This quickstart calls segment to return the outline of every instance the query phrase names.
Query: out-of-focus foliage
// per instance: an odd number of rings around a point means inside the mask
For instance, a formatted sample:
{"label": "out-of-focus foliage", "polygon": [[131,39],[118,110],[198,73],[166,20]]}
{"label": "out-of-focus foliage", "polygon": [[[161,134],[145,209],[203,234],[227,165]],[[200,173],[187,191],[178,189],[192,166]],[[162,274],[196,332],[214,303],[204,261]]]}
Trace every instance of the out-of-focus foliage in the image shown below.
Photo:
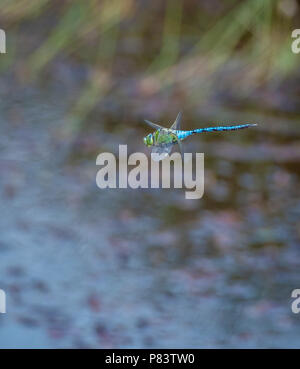
{"label": "out-of-focus foliage", "polygon": [[[72,61],[82,63],[87,66],[87,76],[74,103],[74,110],[80,122],[91,111],[96,104],[112,93],[127,106],[134,110],[135,106],[154,94],[172,96],[176,105],[176,99],[187,101],[190,107],[206,100],[214,90],[218,73],[222,73],[223,88],[241,91],[242,95],[249,95],[256,87],[284,78],[296,69],[298,58],[290,51],[291,37],[291,30],[296,27],[296,21],[299,14],[299,3],[295,0],[230,0],[226,1],[216,0],[175,0],[159,1],[131,0],[76,0],[72,1],[22,0],[15,1],[3,0],[1,6],[0,21],[9,31],[11,60],[2,65],[2,69],[19,64],[26,81],[37,78],[58,58],[66,58]],[[41,29],[40,35],[35,29]]]}

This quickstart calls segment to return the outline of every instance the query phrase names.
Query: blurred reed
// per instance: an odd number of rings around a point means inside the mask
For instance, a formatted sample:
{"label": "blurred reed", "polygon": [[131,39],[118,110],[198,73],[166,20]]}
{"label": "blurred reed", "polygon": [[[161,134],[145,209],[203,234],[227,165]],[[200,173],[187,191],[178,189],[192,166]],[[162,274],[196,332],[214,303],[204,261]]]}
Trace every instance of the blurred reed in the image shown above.
{"label": "blurred reed", "polygon": [[[237,88],[247,94],[262,84],[267,84],[274,79],[284,78],[296,70],[298,60],[290,50],[291,38],[291,31],[295,27],[300,6],[296,0],[258,0],[198,1],[170,0],[159,2],[149,2],[142,0],[76,0],[72,1],[24,0],[11,1],[1,0],[0,20],[11,28],[11,54],[1,65],[2,70],[12,67],[18,58],[18,51],[15,46],[21,27],[30,21],[31,24],[48,16],[53,20],[47,23],[46,30],[35,48],[28,53],[22,62],[31,79],[38,79],[59,54],[88,65],[88,76],[77,97],[71,113],[74,118],[72,129],[76,131],[92,109],[110,93],[115,93],[128,106],[155,94],[173,93],[175,88],[191,106],[198,104],[200,98],[204,103],[212,92],[215,81],[221,72],[230,81],[229,86],[238,83]],[[137,80],[137,97],[133,103],[127,96],[127,88],[121,83],[125,78]],[[37,31],[41,24],[36,23]]]}

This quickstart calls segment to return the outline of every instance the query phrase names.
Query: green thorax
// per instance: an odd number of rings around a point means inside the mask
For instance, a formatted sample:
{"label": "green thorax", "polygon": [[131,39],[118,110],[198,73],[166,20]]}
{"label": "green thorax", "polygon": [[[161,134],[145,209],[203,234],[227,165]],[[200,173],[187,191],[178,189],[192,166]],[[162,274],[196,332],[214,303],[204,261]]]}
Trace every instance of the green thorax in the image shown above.
{"label": "green thorax", "polygon": [[153,133],[154,143],[154,145],[176,143],[177,141],[178,140],[176,135],[172,129],[163,128],[159,130],[158,130]]}

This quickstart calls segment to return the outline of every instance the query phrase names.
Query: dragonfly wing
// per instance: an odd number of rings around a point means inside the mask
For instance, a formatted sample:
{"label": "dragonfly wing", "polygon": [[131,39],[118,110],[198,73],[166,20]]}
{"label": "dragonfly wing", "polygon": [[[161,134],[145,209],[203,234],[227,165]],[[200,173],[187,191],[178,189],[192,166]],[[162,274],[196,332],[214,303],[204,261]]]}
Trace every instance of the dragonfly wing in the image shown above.
{"label": "dragonfly wing", "polygon": [[[177,116],[175,121],[171,127],[171,129],[175,130],[176,131],[180,131],[180,127],[181,123],[182,114],[180,111]],[[183,159],[183,155],[184,153],[182,141],[178,139],[178,137],[177,136],[177,141],[180,153]]]}
{"label": "dragonfly wing", "polygon": [[[178,143],[180,153],[183,157],[183,150],[181,141],[178,138],[176,142],[160,143],[152,147],[152,154],[156,154],[152,156],[152,158],[154,161],[158,161],[163,159],[169,155],[176,143]],[[160,139],[164,133],[163,132],[161,130],[158,136],[158,142],[160,142]]]}
{"label": "dragonfly wing", "polygon": [[144,120],[147,124],[156,130],[159,130],[163,128],[163,127],[148,120]]}
{"label": "dragonfly wing", "polygon": [[182,142],[179,140],[178,139],[178,144],[181,156],[182,156],[182,160],[184,157],[184,151]]}
{"label": "dragonfly wing", "polygon": [[175,130],[179,130],[180,129],[182,114],[182,112],[179,112],[177,116],[175,121],[170,128],[171,129]]}
{"label": "dragonfly wing", "polygon": [[152,151],[151,157],[153,161],[158,161],[162,160],[168,156],[172,150],[174,144],[172,143],[165,143],[167,144],[162,144],[155,146],[153,146]]}

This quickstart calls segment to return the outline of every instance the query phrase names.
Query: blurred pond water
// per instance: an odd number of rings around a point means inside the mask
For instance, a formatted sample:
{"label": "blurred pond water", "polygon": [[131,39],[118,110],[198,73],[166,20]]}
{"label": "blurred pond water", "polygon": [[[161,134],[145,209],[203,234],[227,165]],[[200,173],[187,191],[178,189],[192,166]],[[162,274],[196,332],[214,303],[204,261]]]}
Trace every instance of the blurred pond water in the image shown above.
{"label": "blurred pond water", "polygon": [[[131,152],[148,150],[142,145],[142,138],[149,130],[138,119],[121,128],[115,128],[113,118],[108,113],[92,117],[91,125],[72,142],[63,136],[61,129],[68,123],[69,96],[57,87],[38,90],[31,87],[15,89],[7,87],[7,81],[1,82],[0,148],[0,196],[2,215],[0,219],[0,287],[7,293],[7,314],[0,314],[0,347],[128,348],[243,347],[299,347],[300,317],[291,312],[291,290],[300,287],[299,271],[300,263],[300,209],[299,186],[300,131],[297,122],[300,115],[295,108],[294,115],[269,115],[258,109],[256,113],[246,113],[225,105],[218,111],[202,110],[202,121],[184,112],[183,128],[212,124],[215,116],[225,116],[225,123],[259,122],[258,129],[220,135],[206,135],[194,137],[187,143],[187,151],[205,152],[205,194],[201,200],[184,200],[184,190],[132,189],[101,190],[96,187],[96,156],[103,151],[117,152],[119,144],[128,143]],[[174,120],[171,115],[166,121]]]}

